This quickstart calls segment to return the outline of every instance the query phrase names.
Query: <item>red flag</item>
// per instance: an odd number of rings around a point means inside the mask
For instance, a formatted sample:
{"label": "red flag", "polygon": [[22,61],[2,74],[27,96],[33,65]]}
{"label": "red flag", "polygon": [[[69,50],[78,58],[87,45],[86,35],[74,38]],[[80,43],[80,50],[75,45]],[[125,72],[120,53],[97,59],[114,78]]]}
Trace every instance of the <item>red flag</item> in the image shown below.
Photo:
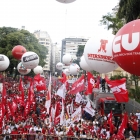
{"label": "red flag", "polygon": [[60,102],[57,102],[55,106],[55,110],[54,123],[56,126],[59,122],[60,124],[60,108],[61,110]]}
{"label": "red flag", "polygon": [[4,104],[0,103],[0,123],[3,118],[5,113],[5,109]]}
{"label": "red flag", "polygon": [[6,117],[8,120],[11,115],[12,117],[11,105],[10,101],[9,103],[8,101],[6,108],[7,109],[6,112]]}
{"label": "red flag", "polygon": [[30,102],[28,101],[27,100],[24,111],[24,115],[25,117],[29,114],[30,108]]}
{"label": "red flag", "polygon": [[33,83],[34,82],[30,81],[30,85],[28,93],[28,99],[31,104],[34,100],[34,96]]}
{"label": "red flag", "polygon": [[46,90],[47,88],[46,87],[46,83],[45,78],[40,76],[40,74],[36,74],[38,75],[34,76],[34,82],[36,86],[37,91]]}
{"label": "red flag", "polygon": [[1,123],[0,127],[2,128],[2,122],[4,117],[5,111],[4,105],[1,103],[0,104],[0,125]]}
{"label": "red flag", "polygon": [[47,108],[47,112],[49,115],[49,111],[51,106],[51,73],[50,76],[48,89],[48,92],[46,96],[46,98],[45,107]]}
{"label": "red flag", "polygon": [[106,77],[105,79],[108,85],[112,91],[118,103],[119,102],[128,102],[129,98],[128,96],[128,92],[126,88],[126,80],[127,79],[123,78],[119,80],[110,80]]}
{"label": "red flag", "polygon": [[113,117],[112,110],[111,111],[108,119],[108,123],[110,127],[110,132],[112,135],[113,131],[114,126],[113,128],[112,117]]}
{"label": "red flag", "polygon": [[24,100],[22,99],[25,99],[21,96],[18,96],[17,94],[16,99],[17,103],[18,103],[22,106],[24,106]]}
{"label": "red flag", "polygon": [[82,75],[79,79],[72,84],[72,88],[69,93],[71,94],[75,94],[84,90],[85,86],[84,81],[84,75]]}
{"label": "red flag", "polygon": [[124,135],[124,132],[127,124],[128,118],[127,113],[125,113],[121,124],[118,131],[117,135],[121,136],[123,139]]}
{"label": "red flag", "polygon": [[12,116],[14,116],[14,115],[17,110],[17,100],[13,100],[12,103],[11,107],[12,105],[11,113],[12,111]]}
{"label": "red flag", "polygon": [[24,102],[24,90],[23,85],[22,78],[20,78],[19,87],[19,91],[21,91],[21,98],[20,99],[22,100],[19,100],[20,104],[22,104],[23,106]]}
{"label": "red flag", "polygon": [[95,81],[93,75],[89,72],[87,72],[87,76],[88,86],[88,92],[86,93],[91,94],[92,94],[92,90],[95,85]]}
{"label": "red flag", "polygon": [[6,104],[6,92],[5,83],[3,83],[2,96],[2,104]]}
{"label": "red flag", "polygon": [[64,73],[62,73],[62,78],[59,78],[59,81],[63,83],[65,83],[67,80],[66,74]]}
{"label": "red flag", "polygon": [[67,77],[65,73],[62,73],[62,78],[57,79],[62,83],[65,84],[66,90],[69,90],[69,85]]}

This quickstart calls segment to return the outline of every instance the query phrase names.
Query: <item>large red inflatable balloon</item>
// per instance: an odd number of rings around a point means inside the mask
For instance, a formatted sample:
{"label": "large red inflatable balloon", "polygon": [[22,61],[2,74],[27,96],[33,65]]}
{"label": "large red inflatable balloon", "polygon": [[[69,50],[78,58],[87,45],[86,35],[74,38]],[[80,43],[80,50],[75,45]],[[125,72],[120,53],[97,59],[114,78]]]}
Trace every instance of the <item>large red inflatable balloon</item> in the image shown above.
{"label": "large red inflatable balloon", "polygon": [[139,20],[135,20],[131,22],[128,23],[121,28],[116,35],[113,42],[113,55],[114,59],[119,66],[126,71],[132,74],[134,74],[138,76],[140,76],[140,18]]}
{"label": "large red inflatable balloon", "polygon": [[26,52],[26,48],[20,45],[15,46],[12,50],[12,53],[13,57],[19,60],[21,59],[22,55]]}

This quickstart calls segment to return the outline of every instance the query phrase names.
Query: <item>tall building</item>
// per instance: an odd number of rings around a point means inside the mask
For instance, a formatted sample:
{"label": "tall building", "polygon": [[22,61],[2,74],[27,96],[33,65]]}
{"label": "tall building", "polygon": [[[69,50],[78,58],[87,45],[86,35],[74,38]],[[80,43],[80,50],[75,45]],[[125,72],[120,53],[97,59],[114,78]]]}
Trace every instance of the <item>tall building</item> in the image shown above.
{"label": "tall building", "polygon": [[82,38],[77,38],[71,37],[73,38],[66,38],[62,40],[61,55],[61,61],[62,63],[63,54],[64,56],[67,52],[68,53],[72,56],[73,60],[76,59],[77,59],[76,54],[78,50],[78,46],[81,45],[85,45],[88,40],[88,39],[81,37]]}
{"label": "tall building", "polygon": [[52,46],[52,53],[51,58],[52,56],[51,61],[52,59],[51,64],[51,70],[52,74],[55,74],[55,72],[60,72],[56,69],[56,65],[59,61],[60,63],[60,54],[59,49],[57,45],[57,43],[54,43]]}
{"label": "tall building", "polygon": [[48,50],[48,54],[46,54],[46,60],[44,60],[45,62],[45,64],[43,68],[44,71],[49,71],[47,72],[51,71],[51,66],[50,68],[51,64],[51,57],[52,59],[51,55],[52,47],[52,43],[51,39],[49,35],[46,31],[42,31],[38,30],[34,32],[35,37],[36,37],[41,45],[45,46]]}

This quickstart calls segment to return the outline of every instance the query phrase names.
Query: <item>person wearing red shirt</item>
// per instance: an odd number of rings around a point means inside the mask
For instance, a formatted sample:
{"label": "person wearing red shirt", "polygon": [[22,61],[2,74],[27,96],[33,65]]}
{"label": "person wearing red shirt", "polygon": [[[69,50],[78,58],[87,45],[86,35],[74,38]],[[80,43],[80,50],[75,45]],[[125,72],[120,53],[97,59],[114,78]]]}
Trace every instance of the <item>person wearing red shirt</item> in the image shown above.
{"label": "person wearing red shirt", "polygon": [[44,125],[42,128],[42,132],[44,135],[46,131],[46,127]]}
{"label": "person wearing red shirt", "polygon": [[[72,137],[74,136],[73,128],[71,126],[68,132],[67,131],[67,136]],[[72,138],[67,138],[67,140],[72,140]]]}
{"label": "person wearing red shirt", "polygon": [[136,139],[137,135],[138,125],[137,119],[135,117],[134,121],[131,122],[132,126],[132,130],[133,134],[135,137]]}
{"label": "person wearing red shirt", "polygon": [[12,140],[14,140],[18,138],[18,132],[16,127],[14,128],[13,128],[12,132],[11,130]]}
{"label": "person wearing red shirt", "polygon": [[77,124],[75,124],[74,129],[75,131],[79,131],[79,127],[78,129]]}
{"label": "person wearing red shirt", "polygon": [[28,121],[27,121],[24,127],[25,128],[26,128],[29,133],[29,130],[32,126],[30,122]]}
{"label": "person wearing red shirt", "polygon": [[20,124],[17,130],[18,130],[18,133],[21,134],[23,133],[24,129],[22,124]]}

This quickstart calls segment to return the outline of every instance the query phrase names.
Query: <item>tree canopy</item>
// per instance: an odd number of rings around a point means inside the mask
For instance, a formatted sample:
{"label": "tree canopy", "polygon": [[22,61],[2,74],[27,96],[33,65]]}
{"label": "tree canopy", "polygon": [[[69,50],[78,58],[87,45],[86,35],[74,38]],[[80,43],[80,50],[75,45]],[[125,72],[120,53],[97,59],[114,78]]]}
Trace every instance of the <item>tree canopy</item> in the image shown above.
{"label": "tree canopy", "polygon": [[85,45],[79,45],[78,48],[78,50],[76,54],[77,57],[81,57],[82,56],[84,51]]}
{"label": "tree canopy", "polygon": [[1,28],[0,29],[0,54],[4,54],[5,55],[9,58],[10,62],[10,65],[8,69],[6,70],[9,71],[11,73],[13,72],[13,68],[16,67],[19,62],[18,60],[17,60],[13,57],[11,52],[15,45],[21,45],[25,47],[27,51],[32,51],[36,53],[37,53],[40,58],[40,60],[39,65],[44,66],[45,63],[44,60],[46,57],[47,52],[47,48],[38,43],[38,41],[33,34],[26,30],[20,30],[15,28],[7,27],[3,27]]}
{"label": "tree canopy", "polygon": [[[108,30],[111,29],[112,29],[112,33],[115,34],[116,34],[121,27],[127,23],[134,20],[139,19],[140,19],[140,0],[119,0],[119,1],[118,5],[114,6],[116,7],[111,10],[113,10],[112,13],[108,13],[108,14],[102,16],[102,19],[100,21],[101,25],[106,25]],[[139,77],[135,75],[131,75],[130,80],[130,81],[134,81],[135,89],[132,90],[134,95],[136,95],[133,97],[139,97],[140,99],[140,96],[139,96],[135,94],[139,94],[140,90],[139,86],[138,85]],[[116,77],[112,77],[112,79],[117,78],[122,78],[118,76],[114,76]]]}
{"label": "tree canopy", "polygon": [[105,15],[103,15],[101,21],[100,19],[100,24],[106,26],[108,30],[111,29],[112,29],[112,33],[115,34],[116,34],[121,27],[125,24],[133,20],[140,19],[140,0],[119,0],[119,1],[118,5],[114,6],[116,7],[112,9],[112,13],[108,13]]}

